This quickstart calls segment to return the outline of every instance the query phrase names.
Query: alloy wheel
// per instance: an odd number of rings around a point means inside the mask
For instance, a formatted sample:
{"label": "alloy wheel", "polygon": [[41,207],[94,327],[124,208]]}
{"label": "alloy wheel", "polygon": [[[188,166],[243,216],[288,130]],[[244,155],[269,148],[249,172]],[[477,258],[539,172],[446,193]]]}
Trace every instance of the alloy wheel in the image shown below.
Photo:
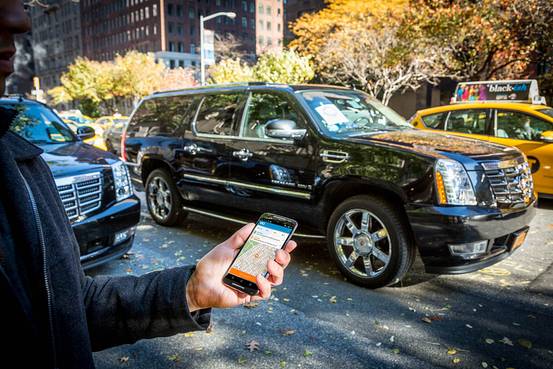
{"label": "alloy wheel", "polygon": [[169,215],[171,211],[172,206],[172,202],[171,193],[169,186],[166,181],[162,178],[157,176],[151,180],[148,187],[148,201],[150,209],[155,216],[161,220],[165,220]]}
{"label": "alloy wheel", "polygon": [[334,245],[338,258],[343,266],[347,268],[351,273],[363,278],[374,278],[379,276],[385,271],[391,260],[392,248],[391,241],[387,229],[382,222],[377,216],[365,209],[351,209],[343,214],[336,223],[334,235]]}

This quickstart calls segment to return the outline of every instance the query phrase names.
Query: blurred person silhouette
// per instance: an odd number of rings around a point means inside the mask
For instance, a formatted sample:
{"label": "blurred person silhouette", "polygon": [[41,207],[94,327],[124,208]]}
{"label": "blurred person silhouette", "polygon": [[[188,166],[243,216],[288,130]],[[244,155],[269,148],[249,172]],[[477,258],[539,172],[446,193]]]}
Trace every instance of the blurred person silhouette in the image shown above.
{"label": "blurred person silhouette", "polygon": [[[94,368],[92,351],[98,350],[147,338],[172,335],[186,331],[206,329],[209,325],[211,309],[233,307],[249,301],[269,298],[272,286],[282,283],[284,270],[290,260],[289,253],[297,246],[292,240],[268,264],[269,277],[257,276],[259,295],[253,297],[231,290],[223,285],[222,278],[238,251],[253,228],[253,224],[246,225],[227,240],[214,248],[195,265],[154,272],[141,276],[85,276],[79,262],[79,249],[48,167],[40,155],[42,150],[9,130],[14,115],[0,108],[0,280],[1,326],[0,367],[5,368],[27,367],[36,368]],[[30,31],[30,21],[20,0],[0,0],[0,92],[4,91],[7,77],[13,72],[14,35]]]}

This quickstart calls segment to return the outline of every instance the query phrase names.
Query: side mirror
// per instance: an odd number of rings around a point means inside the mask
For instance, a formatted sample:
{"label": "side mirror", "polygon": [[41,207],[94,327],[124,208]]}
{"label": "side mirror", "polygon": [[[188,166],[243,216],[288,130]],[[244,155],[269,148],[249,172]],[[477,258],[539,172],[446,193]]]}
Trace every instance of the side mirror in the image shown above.
{"label": "side mirror", "polygon": [[274,119],[269,121],[268,121],[264,127],[265,134],[267,137],[279,139],[284,139],[301,140],[305,135],[307,131],[306,129],[296,129],[296,122],[291,120],[281,119]]}
{"label": "side mirror", "polygon": [[85,140],[91,138],[92,138],[96,135],[95,131],[92,127],[86,126],[81,126],[77,128],[77,135],[81,140]]}
{"label": "side mirror", "polygon": [[553,131],[545,131],[541,133],[540,140],[546,143],[553,143]]}

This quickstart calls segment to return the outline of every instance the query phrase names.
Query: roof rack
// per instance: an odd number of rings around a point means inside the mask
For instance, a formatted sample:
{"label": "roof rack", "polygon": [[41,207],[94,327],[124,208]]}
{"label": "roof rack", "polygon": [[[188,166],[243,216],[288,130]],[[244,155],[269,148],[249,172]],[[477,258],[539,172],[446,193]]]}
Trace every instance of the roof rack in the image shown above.
{"label": "roof rack", "polygon": [[213,84],[202,86],[198,86],[186,88],[170,90],[158,91],[153,92],[153,95],[162,94],[180,91],[196,90],[216,88],[233,87],[237,87],[260,86],[283,86],[288,84],[278,83],[267,82],[255,81],[251,81],[249,82],[238,82],[219,84]]}

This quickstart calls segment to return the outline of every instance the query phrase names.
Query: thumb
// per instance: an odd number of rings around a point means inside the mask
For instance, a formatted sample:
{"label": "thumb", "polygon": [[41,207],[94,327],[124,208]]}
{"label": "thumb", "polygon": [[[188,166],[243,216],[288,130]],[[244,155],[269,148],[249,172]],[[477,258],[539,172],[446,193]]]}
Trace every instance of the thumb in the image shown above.
{"label": "thumb", "polygon": [[246,241],[249,236],[252,232],[255,225],[254,223],[248,223],[236,232],[228,239],[228,245],[233,249],[237,249],[241,247]]}

